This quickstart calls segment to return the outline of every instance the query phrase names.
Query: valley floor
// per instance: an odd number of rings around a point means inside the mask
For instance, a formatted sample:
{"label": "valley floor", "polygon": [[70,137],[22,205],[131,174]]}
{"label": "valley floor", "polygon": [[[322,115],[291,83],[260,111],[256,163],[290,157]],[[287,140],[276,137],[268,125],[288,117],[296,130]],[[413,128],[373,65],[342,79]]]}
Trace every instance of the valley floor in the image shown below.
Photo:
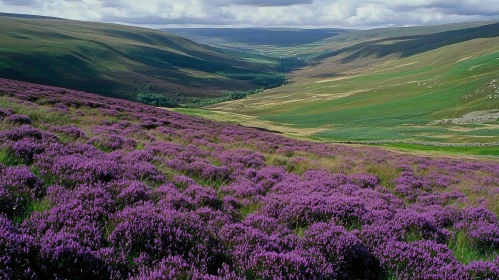
{"label": "valley floor", "polygon": [[278,130],[289,135],[327,141],[369,141],[390,140],[453,143],[484,143],[499,142],[499,37],[473,39],[410,56],[404,57],[397,53],[381,57],[370,56],[351,58],[356,53],[344,53],[324,60],[317,64],[290,73],[289,84],[260,94],[249,96],[245,99],[217,104],[205,108],[209,111],[191,111],[189,113],[222,120],[230,113],[230,120],[244,124]]}

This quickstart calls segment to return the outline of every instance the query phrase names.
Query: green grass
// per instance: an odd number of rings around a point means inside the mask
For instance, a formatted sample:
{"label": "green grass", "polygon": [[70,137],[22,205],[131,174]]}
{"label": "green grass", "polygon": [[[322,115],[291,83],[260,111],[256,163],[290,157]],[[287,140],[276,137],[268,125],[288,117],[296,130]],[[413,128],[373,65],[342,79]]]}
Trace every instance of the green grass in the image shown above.
{"label": "green grass", "polygon": [[416,135],[424,133],[445,133],[445,129],[437,127],[420,128],[414,127],[396,127],[392,128],[386,127],[373,127],[363,126],[361,127],[341,127],[316,133],[312,136],[321,139],[333,139],[343,141],[348,141],[352,139],[355,139],[359,141],[374,141],[382,139],[399,140],[406,139],[408,135]]}
{"label": "green grass", "polygon": [[294,234],[300,237],[304,237],[305,235],[305,233],[307,229],[306,227],[296,227],[294,230]]}
{"label": "green grass", "polygon": [[9,151],[5,149],[0,149],[0,163],[6,166],[15,166],[24,164],[24,161],[20,159],[14,155]]}
{"label": "green grass", "polygon": [[48,211],[52,207],[51,203],[47,200],[36,200],[29,203],[26,208],[19,212],[14,214],[13,221],[18,224],[21,223],[31,215],[32,213],[37,212],[43,212]]}
{"label": "green grass", "polygon": [[6,96],[2,96],[2,94],[0,91],[0,108],[8,108],[13,110],[15,114],[27,115],[30,119],[32,123],[41,123],[39,122],[48,123],[52,125],[62,125],[67,124],[74,123],[71,119],[66,117],[64,114],[53,112],[39,106],[28,106],[13,101]]}
{"label": "green grass", "polygon": [[[466,93],[471,91],[477,87],[478,82],[470,82],[441,90],[428,92],[417,96],[389,100],[379,96],[385,102],[370,103],[375,99],[372,95],[366,94],[361,94],[343,98],[338,100],[329,101],[304,107],[293,111],[282,114],[272,116],[262,117],[262,119],[283,123],[287,123],[307,127],[317,127],[331,124],[331,119],[337,124],[348,127],[392,127],[400,125],[423,125],[429,122],[428,116],[443,108],[457,105],[457,101]],[[305,110],[311,112],[322,109],[327,106],[334,108],[327,112],[299,114]]]}
{"label": "green grass", "polygon": [[450,240],[448,244],[453,253],[457,260],[461,262],[466,264],[473,261],[477,261],[481,260],[486,261],[491,261],[495,259],[499,255],[499,251],[491,247],[485,248],[472,243],[468,238],[465,232],[456,232],[455,237]]}
{"label": "green grass", "polygon": [[453,154],[477,155],[482,156],[499,156],[499,147],[441,147],[420,145],[410,144],[396,143],[398,144],[386,144],[378,145],[385,147],[394,148],[407,151],[428,152],[434,153]]}
{"label": "green grass", "polygon": [[260,205],[258,204],[249,204],[247,205],[242,207],[239,211],[240,214],[242,219],[246,218],[248,215],[254,213],[260,209]]}
{"label": "green grass", "polygon": [[55,179],[54,175],[50,174],[43,175],[36,166],[32,165],[31,164],[30,171],[38,177],[43,180],[44,184],[44,186],[48,186],[46,187],[53,185],[55,181]]}

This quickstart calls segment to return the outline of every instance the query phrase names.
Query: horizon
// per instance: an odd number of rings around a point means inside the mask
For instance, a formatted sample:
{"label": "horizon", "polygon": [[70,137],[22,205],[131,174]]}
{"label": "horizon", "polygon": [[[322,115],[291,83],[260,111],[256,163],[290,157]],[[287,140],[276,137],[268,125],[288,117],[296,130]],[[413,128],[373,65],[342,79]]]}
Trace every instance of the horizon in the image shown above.
{"label": "horizon", "polygon": [[79,19],[75,19],[45,15],[38,14],[16,13],[10,13],[0,12],[0,16],[9,17],[9,16],[23,18],[23,17],[30,18],[35,18],[51,20],[66,20],[106,24],[114,24],[126,26],[153,29],[162,29],[166,30],[171,29],[241,29],[282,30],[338,30],[363,31],[393,28],[409,28],[426,27],[437,26],[454,25],[470,23],[489,23],[493,24],[499,22],[499,16],[498,19],[470,21],[462,21],[445,23],[441,23],[422,25],[407,25],[399,26],[391,25],[387,26],[359,27],[346,27],[336,26],[332,27],[324,26],[261,26],[239,25],[177,25],[157,26],[133,24],[122,22],[107,22]]}
{"label": "horizon", "polygon": [[499,21],[499,4],[499,0],[477,1],[473,0],[459,1],[436,0],[428,1],[419,0],[403,1],[372,0],[366,1],[348,1],[340,0],[333,3],[322,0],[276,0],[272,1],[252,0],[210,0],[206,1],[192,0],[176,3],[172,1],[150,1],[146,4],[131,0],[107,0],[103,1],[85,0],[51,0],[47,1],[31,0],[0,0],[0,12],[5,13],[31,15],[94,22],[122,24],[156,29],[161,28],[268,28],[317,29],[344,29],[363,30],[383,28],[429,26],[473,22]]}

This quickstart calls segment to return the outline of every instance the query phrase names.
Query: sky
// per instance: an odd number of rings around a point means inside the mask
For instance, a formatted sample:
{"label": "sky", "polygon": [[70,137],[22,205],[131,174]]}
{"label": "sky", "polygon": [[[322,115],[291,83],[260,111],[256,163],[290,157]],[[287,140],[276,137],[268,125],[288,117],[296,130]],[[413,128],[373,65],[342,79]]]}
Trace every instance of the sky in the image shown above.
{"label": "sky", "polygon": [[294,27],[311,28],[328,27],[361,28],[361,29],[378,27],[427,25],[471,21],[499,20],[499,0],[330,0],[165,0],[0,0],[0,12],[42,15],[89,21],[110,22],[151,27],[266,27]]}

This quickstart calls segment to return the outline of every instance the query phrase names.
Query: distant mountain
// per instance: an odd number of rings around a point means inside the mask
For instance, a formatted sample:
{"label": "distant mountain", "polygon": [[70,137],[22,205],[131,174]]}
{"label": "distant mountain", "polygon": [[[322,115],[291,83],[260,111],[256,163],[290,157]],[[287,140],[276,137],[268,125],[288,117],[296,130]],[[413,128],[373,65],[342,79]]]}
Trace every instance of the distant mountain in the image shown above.
{"label": "distant mountain", "polygon": [[276,28],[272,29],[254,28],[172,28],[163,30],[203,43],[216,39],[228,43],[243,43],[249,45],[268,45],[284,47],[298,46],[315,42],[341,34],[349,32],[349,30],[341,29],[282,29]]}
{"label": "distant mountain", "polygon": [[35,16],[4,14],[0,19],[0,77],[95,92],[104,95],[135,100],[139,98],[149,101],[157,99],[155,104],[178,103],[188,103],[193,100],[198,100],[226,97],[228,91],[245,91],[278,84],[283,82],[283,74],[277,73],[272,66],[256,63],[217,52],[186,39],[162,31],[111,24],[83,22],[60,19],[42,18]]}
{"label": "distant mountain", "polygon": [[221,48],[244,51],[277,56],[288,55],[298,51],[303,47],[309,45],[315,46],[313,44],[331,37],[351,32],[354,30],[342,29],[304,29],[282,28],[172,28],[163,30],[169,32],[191,39],[199,43]]}
{"label": "distant mountain", "polygon": [[1,13],[0,11],[0,17],[10,17],[19,18],[38,19],[47,19],[58,20],[62,20],[62,18],[55,17],[41,16],[37,15],[21,14],[5,13]]}

